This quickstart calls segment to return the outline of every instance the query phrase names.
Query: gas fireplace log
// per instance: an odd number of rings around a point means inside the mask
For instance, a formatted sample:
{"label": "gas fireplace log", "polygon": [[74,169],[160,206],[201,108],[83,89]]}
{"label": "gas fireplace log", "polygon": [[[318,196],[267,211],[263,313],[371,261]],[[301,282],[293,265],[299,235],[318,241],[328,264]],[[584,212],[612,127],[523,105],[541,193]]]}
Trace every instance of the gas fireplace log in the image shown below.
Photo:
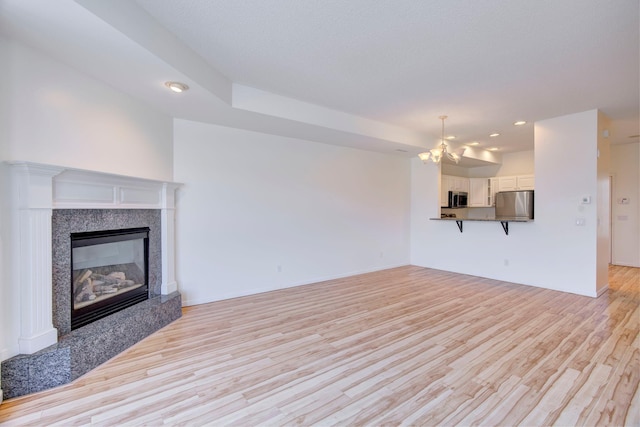
{"label": "gas fireplace log", "polygon": [[114,285],[107,284],[97,285],[94,284],[93,289],[94,293],[112,293],[109,291],[111,291],[115,290]]}
{"label": "gas fireplace log", "polygon": [[92,294],[83,294],[82,297],[82,301],[77,301],[80,302],[92,301],[95,300],[97,298],[96,294],[90,293]]}
{"label": "gas fireplace log", "polygon": [[121,280],[117,285],[118,289],[120,289],[130,287],[135,285],[135,282],[132,280]]}
{"label": "gas fireplace log", "polygon": [[91,279],[98,280],[106,284],[114,285],[118,283],[118,279],[111,276],[95,273],[91,275]]}
{"label": "gas fireplace log", "polygon": [[92,284],[89,277],[92,273],[91,270],[83,270],[76,278],[73,282],[73,296],[76,297],[88,286]]}
{"label": "gas fireplace log", "polygon": [[110,277],[121,280],[126,280],[126,276],[124,272],[112,272],[108,274],[108,277]]}
{"label": "gas fireplace log", "polygon": [[82,283],[86,281],[92,275],[92,271],[88,269],[84,269],[86,270],[82,270],[80,274],[76,275],[75,280],[74,278],[72,289],[73,287],[74,297],[76,297],[81,291],[82,293]]}
{"label": "gas fireplace log", "polygon": [[96,297],[93,290],[92,282],[90,278],[86,278],[78,287],[76,290],[79,291],[75,295],[75,301],[78,302],[86,301],[94,299]]}

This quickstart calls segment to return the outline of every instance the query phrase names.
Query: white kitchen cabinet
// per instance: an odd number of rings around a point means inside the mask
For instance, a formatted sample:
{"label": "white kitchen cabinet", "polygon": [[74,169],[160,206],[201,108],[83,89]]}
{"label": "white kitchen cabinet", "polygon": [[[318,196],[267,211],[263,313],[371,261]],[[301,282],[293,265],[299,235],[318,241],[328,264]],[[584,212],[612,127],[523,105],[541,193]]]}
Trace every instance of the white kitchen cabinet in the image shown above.
{"label": "white kitchen cabinet", "polygon": [[441,175],[441,182],[440,203],[440,207],[444,207],[448,206],[448,191],[450,191],[450,177],[446,175]]}
{"label": "white kitchen cabinet", "polygon": [[517,177],[515,176],[507,176],[503,177],[499,177],[498,180],[499,191],[513,191],[517,190]]}
{"label": "white kitchen cabinet", "polygon": [[489,187],[488,191],[489,195],[489,206],[494,206],[495,204],[495,195],[499,190],[499,179],[497,178],[489,178]]}
{"label": "white kitchen cabinet", "polygon": [[469,188],[470,182],[469,178],[464,177],[452,176],[453,180],[453,187],[450,191],[458,191],[469,192]]}
{"label": "white kitchen cabinet", "polygon": [[518,176],[510,176],[498,177],[499,182],[498,183],[499,191],[531,190],[535,189],[534,188],[534,175],[522,175]]}
{"label": "white kitchen cabinet", "polygon": [[470,185],[469,196],[469,207],[490,207],[494,206],[495,195],[498,190],[499,180],[493,177],[491,178],[469,178]]}
{"label": "white kitchen cabinet", "polygon": [[469,178],[469,195],[468,206],[473,207],[485,207],[490,206],[490,195],[489,190],[490,182],[490,178]]}
{"label": "white kitchen cabinet", "polygon": [[520,190],[534,190],[534,175],[524,175],[520,176],[517,176],[517,189]]}
{"label": "white kitchen cabinet", "polygon": [[469,178],[465,177],[452,176],[448,175],[441,175],[441,191],[440,200],[441,206],[448,206],[448,191],[458,191],[469,192]]}
{"label": "white kitchen cabinet", "polygon": [[445,175],[441,175],[441,185],[443,190],[448,191],[452,190],[453,183],[452,180],[452,176]]}

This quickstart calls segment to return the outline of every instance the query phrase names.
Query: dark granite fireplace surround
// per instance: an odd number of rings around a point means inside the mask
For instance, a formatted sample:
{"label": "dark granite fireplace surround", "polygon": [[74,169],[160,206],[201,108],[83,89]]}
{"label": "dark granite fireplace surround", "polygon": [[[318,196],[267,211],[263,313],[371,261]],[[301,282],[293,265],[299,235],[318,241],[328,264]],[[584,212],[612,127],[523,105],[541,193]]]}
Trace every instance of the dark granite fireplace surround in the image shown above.
{"label": "dark granite fireplace surround", "polygon": [[[58,331],[58,343],[32,354],[15,356],[2,362],[1,373],[1,384],[5,398],[11,398],[51,388],[70,382],[113,357],[181,316],[181,297],[177,291],[167,295],[161,295],[162,276],[161,239],[161,211],[157,209],[54,209],[52,214],[53,296],[53,325]],[[70,233],[140,227],[149,227],[149,299],[80,328],[71,330]]]}
{"label": "dark granite fireplace surround", "polygon": [[105,210],[91,209],[54,209],[52,219],[53,291],[53,324],[58,330],[59,335],[63,336],[71,332],[71,309],[70,305],[71,295],[70,277],[71,265],[71,255],[70,234],[75,233],[106,230],[149,227],[149,294],[151,298],[160,295],[161,275],[160,211],[152,209],[133,209],[129,210],[109,209]]}

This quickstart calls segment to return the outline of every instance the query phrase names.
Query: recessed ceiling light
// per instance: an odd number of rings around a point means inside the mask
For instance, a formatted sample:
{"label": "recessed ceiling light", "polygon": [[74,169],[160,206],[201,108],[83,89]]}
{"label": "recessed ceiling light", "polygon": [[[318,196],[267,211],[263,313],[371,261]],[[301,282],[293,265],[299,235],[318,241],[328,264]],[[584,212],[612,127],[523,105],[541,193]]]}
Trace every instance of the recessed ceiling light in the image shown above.
{"label": "recessed ceiling light", "polygon": [[488,136],[492,137],[496,137],[500,135],[500,133],[493,133]]}
{"label": "recessed ceiling light", "polygon": [[477,142],[473,141],[475,142],[470,142],[465,145],[471,146],[475,146],[479,145],[479,142]]}
{"label": "recessed ceiling light", "polygon": [[526,121],[517,121],[513,123],[515,126],[521,126],[527,123]]}
{"label": "recessed ceiling light", "polygon": [[189,86],[183,83],[179,82],[167,81],[166,83],[165,81],[165,86],[169,88],[171,90],[176,93],[180,93],[185,91],[189,89]]}
{"label": "recessed ceiling light", "polygon": [[452,140],[456,139],[456,136],[452,135],[448,136],[444,139],[450,140]]}
{"label": "recessed ceiling light", "polygon": [[490,151],[497,151],[500,149],[496,147],[492,147],[492,148],[487,149]]}

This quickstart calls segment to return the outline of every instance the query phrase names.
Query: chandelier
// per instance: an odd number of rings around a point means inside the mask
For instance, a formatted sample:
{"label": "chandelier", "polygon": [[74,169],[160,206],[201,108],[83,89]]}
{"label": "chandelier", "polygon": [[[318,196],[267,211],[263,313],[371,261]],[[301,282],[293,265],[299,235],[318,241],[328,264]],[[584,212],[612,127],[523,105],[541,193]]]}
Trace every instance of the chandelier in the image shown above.
{"label": "chandelier", "polygon": [[465,150],[465,147],[460,148],[450,153],[447,149],[447,144],[445,143],[444,128],[444,121],[449,116],[444,115],[438,117],[442,122],[442,136],[441,143],[439,147],[418,154],[418,156],[425,164],[430,158],[434,163],[438,163],[445,157],[453,161],[457,164],[461,158]]}

